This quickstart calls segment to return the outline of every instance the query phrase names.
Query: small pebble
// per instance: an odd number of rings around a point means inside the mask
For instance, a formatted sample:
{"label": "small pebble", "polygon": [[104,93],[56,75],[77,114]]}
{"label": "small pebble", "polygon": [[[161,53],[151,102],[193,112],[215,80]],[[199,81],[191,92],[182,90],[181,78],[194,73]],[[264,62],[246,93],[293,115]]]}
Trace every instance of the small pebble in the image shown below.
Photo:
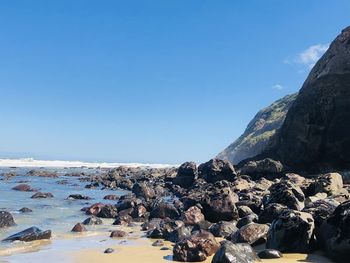
{"label": "small pebble", "polygon": [[152,245],[152,246],[156,246],[161,247],[159,246],[164,246],[164,242],[161,240],[156,240]]}
{"label": "small pebble", "polygon": [[114,251],[114,249],[110,248],[108,248],[103,252],[108,254],[109,253],[113,253]]}

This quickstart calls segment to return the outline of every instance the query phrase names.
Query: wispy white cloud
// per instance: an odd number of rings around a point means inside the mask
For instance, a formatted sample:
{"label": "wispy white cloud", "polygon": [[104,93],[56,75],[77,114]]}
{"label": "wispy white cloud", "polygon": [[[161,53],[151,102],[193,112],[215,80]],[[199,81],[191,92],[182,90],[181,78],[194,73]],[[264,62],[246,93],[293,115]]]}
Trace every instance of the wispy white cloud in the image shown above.
{"label": "wispy white cloud", "polygon": [[310,68],[314,66],[315,64],[325,52],[328,49],[329,45],[327,44],[319,44],[311,46],[310,47],[300,53],[297,57],[296,62],[300,64],[303,64],[309,67]]}
{"label": "wispy white cloud", "polygon": [[285,87],[280,84],[276,84],[272,86],[272,89],[280,91],[285,89]]}
{"label": "wispy white cloud", "polygon": [[306,66],[307,66],[307,68],[311,69],[320,58],[327,50],[329,48],[329,44],[315,44],[317,45],[313,45],[302,51],[293,58],[292,59],[288,58],[283,61],[284,64],[300,64]]}

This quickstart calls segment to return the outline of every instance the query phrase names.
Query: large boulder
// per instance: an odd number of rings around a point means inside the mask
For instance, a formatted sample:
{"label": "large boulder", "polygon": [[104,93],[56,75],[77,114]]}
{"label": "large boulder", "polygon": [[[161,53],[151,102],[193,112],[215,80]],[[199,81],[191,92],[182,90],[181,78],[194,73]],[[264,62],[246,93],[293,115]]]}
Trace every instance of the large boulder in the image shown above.
{"label": "large boulder", "polygon": [[203,203],[203,211],[205,218],[211,222],[227,221],[238,220],[238,211],[235,204],[238,200],[238,196],[230,188],[226,187],[221,189],[217,187],[214,191],[207,193],[206,197]]}
{"label": "large boulder", "polygon": [[279,215],[278,219],[274,220],[272,224],[268,233],[266,247],[269,248],[276,249],[282,252],[291,253],[305,253],[310,251],[313,240],[314,222],[311,214],[305,213],[289,209],[284,211]]}
{"label": "large boulder", "polygon": [[178,261],[185,262],[190,262],[203,261],[207,259],[207,257],[213,255],[218,250],[220,246],[218,242],[216,241],[214,236],[210,233],[206,231],[201,230],[194,233],[189,237],[182,240],[175,244],[173,249],[174,259]]}
{"label": "large boulder", "polygon": [[28,242],[36,240],[49,239],[51,238],[51,230],[49,230],[43,231],[36,227],[32,227],[25,230],[10,236],[3,240],[3,241],[7,241],[11,242],[16,241],[21,241]]}
{"label": "large boulder", "polygon": [[0,229],[6,227],[10,227],[16,225],[14,221],[14,219],[10,212],[4,211],[0,211]]}
{"label": "large boulder", "polygon": [[225,238],[229,237],[232,233],[234,233],[239,230],[238,229],[234,221],[220,221],[220,222],[213,224],[209,227],[209,231],[216,237],[221,237]]}
{"label": "large boulder", "polygon": [[262,154],[277,159],[294,170],[302,170],[310,172],[316,172],[324,170],[345,170],[350,168],[350,57],[350,27],[346,27],[331,44],[328,50],[316,64],[311,71],[299,93],[297,98],[290,108],[283,124],[279,131],[277,136],[269,149]]}
{"label": "large boulder", "polygon": [[260,260],[257,256],[253,249],[250,245],[245,243],[235,244],[229,241],[223,241],[220,248],[216,253],[213,258],[211,262],[214,263],[253,263]]}
{"label": "large boulder", "polygon": [[246,174],[251,176],[256,179],[257,179],[262,176],[273,179],[274,178],[281,174],[284,168],[281,162],[268,158],[256,161],[250,161],[244,164],[242,168],[241,169],[241,174]]}
{"label": "large boulder", "polygon": [[300,188],[292,183],[287,181],[282,181],[280,182],[275,184],[270,187],[270,194],[265,204],[266,205],[273,203],[278,203],[284,205],[285,205],[289,208],[295,210],[301,210],[304,208],[305,204],[304,205],[305,198],[304,194]]}
{"label": "large boulder", "polygon": [[211,160],[205,163],[201,164],[198,168],[199,173],[199,177],[204,179],[205,180],[210,183],[214,183],[221,180],[234,181],[237,175],[233,166],[229,161],[225,160],[215,159],[211,159]]}
{"label": "large boulder", "polygon": [[155,197],[155,192],[153,188],[149,186],[144,183],[137,183],[133,185],[132,191],[136,196],[136,197],[145,199],[147,201]]}
{"label": "large boulder", "polygon": [[329,173],[327,174],[322,175],[316,180],[315,187],[315,192],[318,193],[325,193],[329,195],[334,195],[343,193],[347,193],[344,191],[346,191],[343,187],[343,183],[342,176],[338,173]]}
{"label": "large boulder", "polygon": [[230,240],[234,243],[247,243],[251,245],[256,245],[261,244],[266,242],[266,240],[267,234],[269,230],[269,226],[265,224],[250,223],[242,227],[231,235]]}
{"label": "large boulder", "polygon": [[205,218],[201,211],[197,206],[192,206],[194,207],[191,207],[184,212],[183,211],[182,217],[182,221],[187,225],[195,225],[200,223],[204,221],[205,219]]}
{"label": "large boulder", "polygon": [[276,219],[277,219],[279,215],[284,211],[282,210],[288,209],[287,206],[277,203],[271,203],[264,207],[264,208],[260,213],[258,217],[258,222],[261,223],[265,224],[267,223],[271,223]]}
{"label": "large boulder", "polygon": [[190,187],[197,178],[198,174],[198,171],[196,163],[192,162],[184,162],[178,169],[177,174],[173,181],[173,184],[178,185],[184,188],[186,188]]}
{"label": "large boulder", "polygon": [[180,213],[179,212],[173,204],[165,203],[166,202],[162,202],[157,205],[154,208],[151,212],[150,215],[151,218],[160,218],[164,219],[168,218],[172,219],[176,219],[180,217]]}
{"label": "large boulder", "polygon": [[321,243],[329,256],[336,260],[338,262],[348,262],[350,257],[350,200],[341,204],[335,209],[333,213],[323,224],[321,228]]}
{"label": "large boulder", "polygon": [[97,215],[97,217],[104,218],[114,218],[116,217],[118,213],[117,208],[113,205],[107,204],[103,206]]}

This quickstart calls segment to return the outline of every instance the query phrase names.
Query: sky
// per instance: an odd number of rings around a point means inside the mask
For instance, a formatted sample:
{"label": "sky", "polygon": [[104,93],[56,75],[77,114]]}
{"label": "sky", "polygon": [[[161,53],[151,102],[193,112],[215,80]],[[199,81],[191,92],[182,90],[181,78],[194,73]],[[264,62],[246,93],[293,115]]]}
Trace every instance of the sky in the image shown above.
{"label": "sky", "polygon": [[187,161],[203,162],[212,158],[240,135],[257,111],[285,95],[298,91],[313,65],[340,31],[349,25],[350,1],[303,0],[285,1],[274,0],[226,1],[189,0],[97,1],[79,0],[41,1],[0,0],[0,114],[0,157],[33,157],[39,159],[163,163],[180,163]]}

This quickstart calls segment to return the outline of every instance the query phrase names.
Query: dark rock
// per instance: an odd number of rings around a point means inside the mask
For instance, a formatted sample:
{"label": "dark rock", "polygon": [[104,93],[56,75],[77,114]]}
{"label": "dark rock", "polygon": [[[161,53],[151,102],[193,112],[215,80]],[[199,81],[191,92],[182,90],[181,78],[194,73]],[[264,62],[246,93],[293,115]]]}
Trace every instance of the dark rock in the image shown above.
{"label": "dark rock", "polygon": [[6,227],[10,227],[16,225],[14,221],[14,219],[13,217],[9,212],[5,211],[0,211],[0,229]]}
{"label": "dark rock", "polygon": [[218,188],[211,192],[207,193],[206,197],[203,203],[203,213],[206,219],[212,222],[226,221],[230,221],[238,219],[238,212],[235,204],[238,200],[238,196],[229,188],[224,188],[222,189]]}
{"label": "dark rock", "polygon": [[263,250],[258,253],[258,257],[262,259],[274,259],[283,257],[282,253],[280,251],[272,249],[265,249]]}
{"label": "dark rock", "polygon": [[51,238],[51,230],[49,230],[43,231],[36,227],[32,227],[25,230],[10,236],[3,240],[4,241],[10,241],[10,242],[18,240],[21,241],[28,242],[36,240],[49,239]]}
{"label": "dark rock", "polygon": [[119,213],[114,222],[113,225],[128,225],[132,222],[132,218],[129,214],[123,213]]}
{"label": "dark rock", "polygon": [[102,220],[100,218],[93,216],[90,217],[84,220],[82,224],[87,225],[99,225],[103,224]]}
{"label": "dark rock", "polygon": [[69,195],[67,199],[80,200],[90,200],[91,198],[87,196],[84,196],[80,194],[72,194],[70,195]]}
{"label": "dark rock", "polygon": [[312,203],[311,203],[305,207],[302,211],[308,213],[312,215],[314,219],[316,227],[320,227],[327,218],[333,213],[337,206],[331,202],[324,200],[318,200]]}
{"label": "dark rock", "polygon": [[242,218],[254,213],[251,209],[250,207],[246,206],[239,206],[238,208],[237,206],[238,213],[240,218]]}
{"label": "dark rock", "polygon": [[258,222],[264,224],[268,223],[272,223],[275,219],[277,219],[279,215],[284,211],[282,210],[288,209],[287,206],[277,203],[269,203],[261,212],[258,218],[259,218]]}
{"label": "dark rock", "polygon": [[233,166],[229,161],[217,159],[211,159],[211,160],[205,163],[201,164],[198,168],[199,173],[199,177],[210,183],[214,183],[221,180],[234,181],[237,175]]}
{"label": "dark rock", "polygon": [[106,197],[105,195],[103,199],[108,200],[117,200],[120,198],[116,195],[106,195]]}
{"label": "dark rock", "polygon": [[20,184],[16,186],[11,189],[18,191],[23,191],[27,192],[31,191],[35,191],[35,189],[31,188],[32,187],[26,184]]}
{"label": "dark rock", "polygon": [[146,200],[147,201],[154,198],[155,196],[155,191],[149,186],[144,183],[137,183],[133,185],[132,191],[136,196],[138,198],[142,198]]}
{"label": "dark rock", "polygon": [[221,237],[225,238],[229,237],[232,233],[234,233],[239,230],[238,229],[236,226],[235,221],[231,222],[227,221],[221,221],[210,226],[209,231],[216,237]]}
{"label": "dark rock", "polygon": [[240,219],[239,220],[236,225],[238,229],[239,228],[240,228],[244,226],[254,222],[258,222],[258,217],[255,213],[251,214],[247,216]]}
{"label": "dark rock", "polygon": [[87,230],[83,224],[79,223],[77,223],[72,229],[71,231],[74,232],[83,232],[87,231]]}
{"label": "dark rock", "polygon": [[107,254],[115,252],[114,251],[114,249],[112,248],[108,248],[103,252]]}
{"label": "dark rock", "polygon": [[184,162],[178,169],[177,176],[174,178],[173,183],[173,184],[178,185],[184,188],[186,188],[190,187],[197,178],[198,174],[197,166],[196,163],[192,162]]}
{"label": "dark rock", "polygon": [[204,261],[207,257],[212,255],[218,250],[220,246],[217,242],[212,234],[206,231],[199,231],[194,233],[189,237],[182,240],[175,244],[173,251],[174,257],[175,260],[183,262],[187,262]]}
{"label": "dark rock", "polygon": [[241,169],[241,174],[244,174],[252,176],[255,180],[263,176],[268,178],[269,179],[273,179],[277,177],[281,174],[284,168],[281,162],[268,158],[265,159],[256,161],[250,161],[245,164],[244,165]]}
{"label": "dark rock", "polygon": [[253,249],[249,244],[233,244],[232,242],[228,241],[223,241],[220,248],[216,253],[213,258],[211,262],[214,263],[253,263],[257,261],[260,261]]}
{"label": "dark rock", "polygon": [[174,205],[167,203],[163,202],[161,203],[160,203],[151,211],[150,216],[152,218],[160,218],[164,219],[166,218],[175,219],[179,218],[180,214],[178,210],[174,207]]}
{"label": "dark rock", "polygon": [[196,225],[205,220],[204,216],[201,211],[197,206],[192,206],[194,207],[191,207],[184,212],[183,213],[181,218],[183,222],[187,225]]}
{"label": "dark rock", "polygon": [[129,214],[133,217],[132,218],[136,219],[139,218],[137,219],[144,218],[142,219],[148,218],[149,214],[146,209],[145,206],[141,205],[137,205],[139,206],[134,207],[132,210],[131,214]]}
{"label": "dark rock", "polygon": [[343,187],[343,183],[342,176],[338,173],[329,173],[323,175],[316,179],[315,190],[316,193],[323,192],[328,194],[329,195],[334,195],[338,194],[347,193],[347,192]]}
{"label": "dark rock", "polygon": [[87,208],[85,212],[88,215],[92,215],[96,216],[102,209],[102,208],[106,205],[101,203],[97,203],[95,204],[94,204]]}
{"label": "dark rock", "polygon": [[311,214],[306,213],[288,209],[283,211],[279,216],[278,219],[274,220],[272,224],[268,233],[266,248],[276,249],[282,252],[291,253],[305,253],[310,251],[310,246],[313,241],[314,221]]}
{"label": "dark rock", "polygon": [[152,242],[152,246],[160,247],[164,246],[164,241],[162,240],[156,240],[153,244]]}
{"label": "dark rock", "polygon": [[24,213],[29,213],[34,211],[26,207],[24,207],[20,209],[19,212]]}
{"label": "dark rock", "polygon": [[120,230],[115,230],[111,232],[110,237],[113,238],[117,238],[124,237],[128,234],[124,231]]}
{"label": "dark rock", "polygon": [[34,199],[48,198],[52,198],[54,197],[52,193],[48,193],[38,192],[36,193],[32,196],[30,197]]}
{"label": "dark rock", "polygon": [[247,243],[251,245],[258,245],[266,242],[266,240],[267,234],[269,230],[269,226],[265,224],[261,224],[251,223],[242,227],[237,231],[233,233],[230,237],[230,240],[234,243]]}
{"label": "dark rock", "polygon": [[107,204],[102,207],[100,211],[97,215],[97,217],[104,218],[114,218],[116,217],[118,213],[117,208],[113,205]]}
{"label": "dark rock", "polygon": [[304,208],[304,204],[305,198],[304,194],[300,188],[290,182],[285,181],[281,181],[281,182],[275,184],[270,187],[270,195],[265,205],[267,205],[273,203],[277,203],[285,205],[289,208],[291,209],[300,211]]}
{"label": "dark rock", "polygon": [[329,256],[338,262],[348,262],[350,255],[350,200],[341,204],[336,208],[331,216],[322,224],[321,229],[320,241],[322,246],[326,251]]}

